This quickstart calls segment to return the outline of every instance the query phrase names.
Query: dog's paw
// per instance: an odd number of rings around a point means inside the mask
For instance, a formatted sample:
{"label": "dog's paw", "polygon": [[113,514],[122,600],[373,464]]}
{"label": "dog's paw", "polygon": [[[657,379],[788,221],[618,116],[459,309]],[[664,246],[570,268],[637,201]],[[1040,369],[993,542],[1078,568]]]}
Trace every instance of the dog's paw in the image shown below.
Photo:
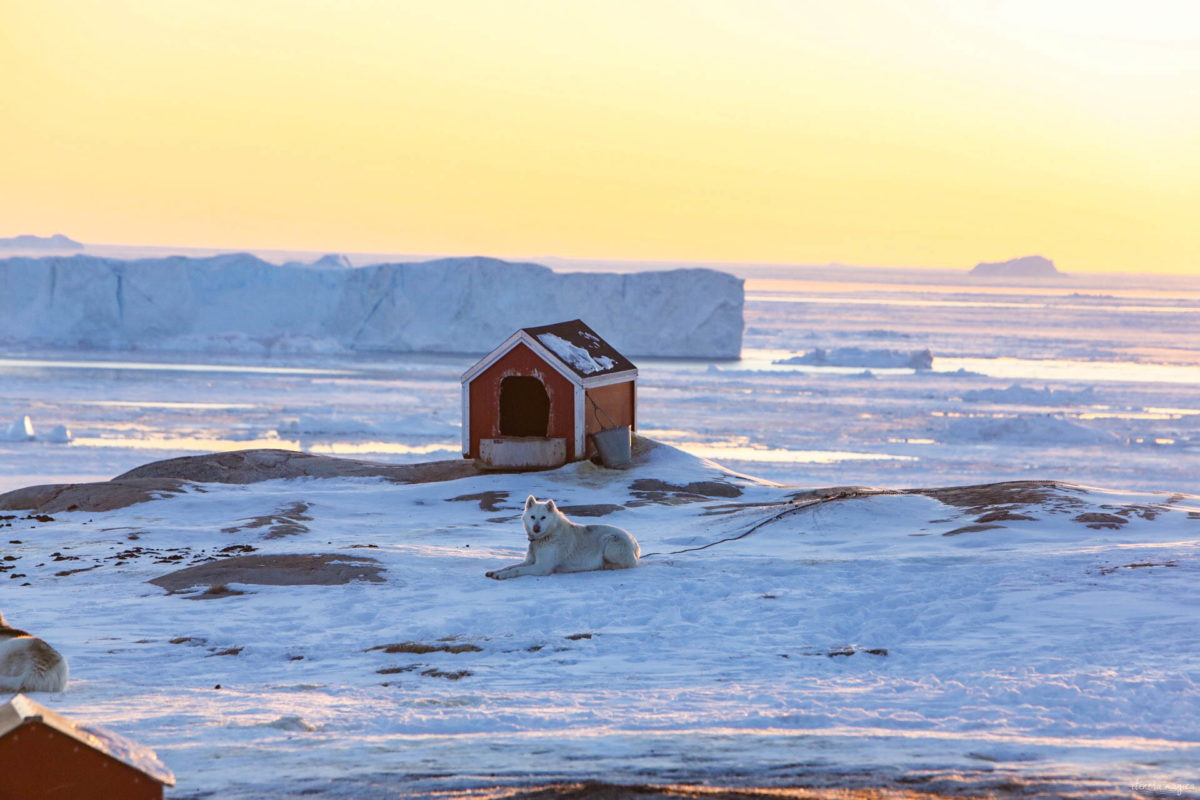
{"label": "dog's paw", "polygon": [[500,580],[500,579],[495,571],[489,571],[485,573],[485,577]]}

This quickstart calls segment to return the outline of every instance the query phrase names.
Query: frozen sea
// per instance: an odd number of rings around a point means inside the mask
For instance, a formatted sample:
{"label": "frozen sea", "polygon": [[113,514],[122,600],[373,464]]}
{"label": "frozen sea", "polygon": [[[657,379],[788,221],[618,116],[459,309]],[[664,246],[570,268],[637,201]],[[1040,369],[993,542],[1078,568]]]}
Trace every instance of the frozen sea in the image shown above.
{"label": "frozen sea", "polygon": [[[741,360],[716,362],[639,359],[638,428],[645,434],[752,474],[797,486],[853,485],[912,487],[1030,478],[1057,479],[1099,486],[1200,493],[1200,280],[1114,276],[1076,276],[1022,282],[970,279],[964,272],[843,269],[778,270],[746,268],[745,344]],[[456,458],[460,452],[459,376],[477,357],[403,355],[258,357],[134,352],[29,352],[10,346],[0,352],[0,424],[27,415],[41,434],[65,424],[75,437],[71,443],[0,442],[0,490],[36,483],[105,479],[150,460],[220,450],[270,446],[388,461]],[[776,364],[818,350],[859,349],[869,366],[874,351],[931,351],[933,368]]]}
{"label": "frozen sea", "polygon": [[[1200,320],[1200,285],[1126,277],[1071,277],[1021,285],[935,272],[748,269],[744,357],[724,362],[639,360],[639,431],[660,442],[626,473],[583,463],[548,472],[412,485],[357,478],[214,485],[113,511],[55,513],[49,521],[5,511],[0,609],[13,624],[44,636],[71,660],[70,690],[35,700],[153,747],[179,779],[166,796],[180,800],[286,798],[505,797],[525,786],[576,780],[778,787],[799,786],[1019,797],[1200,797]],[[106,479],[152,460],[223,450],[275,447],[397,463],[459,458],[459,378],[476,356],[249,356],[123,352],[29,352],[9,347],[0,358],[0,420],[30,417],[38,439],[0,443],[0,490],[41,483]],[[637,570],[490,581],[482,574],[523,556],[520,507],[529,492],[633,530],[646,555]],[[328,586],[267,586],[230,579],[223,591],[170,593],[146,582],[187,565],[218,564],[236,554],[307,556],[375,559],[385,580]],[[1015,493],[858,493],[811,507],[800,489],[942,487],[1013,480],[1069,482]],[[929,350],[933,367],[885,366]],[[71,428],[71,442],[48,441],[55,425]]]}

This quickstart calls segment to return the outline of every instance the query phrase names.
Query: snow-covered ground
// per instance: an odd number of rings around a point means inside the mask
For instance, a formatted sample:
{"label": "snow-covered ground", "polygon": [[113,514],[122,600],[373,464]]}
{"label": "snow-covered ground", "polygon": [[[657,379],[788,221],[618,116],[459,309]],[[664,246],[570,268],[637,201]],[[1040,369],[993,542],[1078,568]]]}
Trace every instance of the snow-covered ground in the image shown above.
{"label": "snow-covered ground", "polygon": [[[150,744],[180,778],[172,797],[392,797],[484,785],[568,779],[779,784],[806,782],[866,785],[932,777],[977,790],[1007,782],[1057,791],[1133,794],[1133,785],[1192,785],[1200,758],[1200,498],[1051,488],[990,496],[869,495],[810,506],[795,504],[795,490],[754,482],[671,448],[658,447],[625,472],[581,464],[542,474],[483,476],[442,483],[403,486],[370,479],[315,479],[218,486],[107,513],[55,513],[52,520],[11,520],[4,611],[11,620],[52,640],[71,659],[73,684],[65,695],[38,695],[39,702]],[[529,492],[627,528],[641,540],[645,559],[636,570],[493,581],[484,572],[522,559],[525,541],[517,516]],[[377,560],[383,581],[324,586],[262,586],[223,577],[231,594],[204,597],[205,586],[172,595],[147,581],[215,557],[312,553]]]}
{"label": "snow-covered ground", "polygon": [[[72,690],[36,700],[152,744],[181,778],[171,797],[266,797],[265,781],[285,778],[282,792],[371,797],[553,776],[761,783],[878,781],[912,771],[975,787],[1011,778],[1132,796],[1140,787],[1200,796],[1199,500],[1200,472],[1200,288],[1179,284],[1162,291],[1114,278],[1032,285],[930,283],[889,273],[889,283],[750,278],[741,361],[639,360],[639,429],[692,455],[662,448],[629,473],[578,465],[557,472],[405,486],[355,478],[221,486],[103,514],[55,514],[53,523],[15,518],[1,531],[6,565],[0,607],[13,624],[45,636],[72,660]],[[215,450],[273,446],[401,463],[458,457],[459,375],[474,359],[449,355],[244,357],[9,348],[0,357],[0,433],[28,414],[36,438],[0,442],[0,491],[35,483],[106,479],[148,461]],[[651,555],[638,570],[492,583],[482,573],[519,557],[523,543],[514,510],[529,492],[568,504],[622,506],[602,519],[631,529]],[[247,551],[259,553],[334,553],[379,558],[386,581],[335,586],[234,586],[247,594],[192,601],[144,582],[199,559]],[[794,491],[735,477],[698,457],[793,486],[917,487],[1050,478],[1104,488],[1003,511],[1033,518],[978,522],[985,514],[923,495],[875,495],[791,513],[734,542],[668,555],[744,532],[781,508]],[[932,352],[932,368],[778,364],[813,350]],[[676,505],[632,486],[637,479],[732,482],[744,493]],[[298,508],[303,531],[279,539],[245,521]],[[435,645],[448,636],[479,651],[389,654],[371,647],[408,642]],[[1099,529],[1075,518],[1087,513],[1121,517]]]}

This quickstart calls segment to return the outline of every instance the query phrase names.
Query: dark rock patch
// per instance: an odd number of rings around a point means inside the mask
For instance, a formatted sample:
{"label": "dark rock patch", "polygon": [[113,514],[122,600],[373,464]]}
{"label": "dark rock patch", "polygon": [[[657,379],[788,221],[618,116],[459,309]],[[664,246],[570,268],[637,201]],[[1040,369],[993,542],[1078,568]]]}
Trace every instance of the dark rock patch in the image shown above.
{"label": "dark rock patch", "polygon": [[244,647],[233,647],[217,652],[211,653],[208,657],[233,656],[239,655],[243,651]]}
{"label": "dark rock patch", "polygon": [[442,671],[435,668],[431,668],[422,671],[420,674],[426,676],[443,678],[449,680],[458,680],[462,678],[467,677],[474,674],[467,670],[449,671]]}
{"label": "dark rock patch", "polygon": [[[144,478],[118,479],[112,481],[91,483],[38,485],[19,489],[0,495],[0,510],[32,510],[45,514],[75,511],[100,512],[117,509],[183,492],[188,487],[184,481],[171,478]],[[44,519],[38,516],[32,518],[41,521],[52,521],[48,516]]]}
{"label": "dark rock patch", "polygon": [[975,524],[961,527],[944,533],[943,536],[952,536],[967,533],[973,533],[996,529],[1004,528],[1006,526],[993,524]]}
{"label": "dark rock patch", "polygon": [[1012,481],[988,484],[952,487],[906,490],[911,494],[917,494],[933,498],[944,504],[965,509],[972,515],[981,515],[995,512],[998,507],[1006,507],[1009,512],[1014,511],[1014,507],[1034,505],[1047,506],[1062,510],[1079,507],[1083,503],[1074,495],[1084,490],[1054,481]]}
{"label": "dark rock patch", "polygon": [[1111,511],[1116,514],[1123,517],[1129,518],[1133,516],[1149,521],[1153,520],[1161,513],[1161,509],[1145,505],[1136,505],[1116,506],[1104,505],[1100,507],[1107,511]]}
{"label": "dark rock patch", "polygon": [[55,577],[65,577],[74,574],[89,571],[97,568],[100,565],[96,564],[89,567],[77,568],[78,569],[65,570],[54,573]]}
{"label": "dark rock patch", "polygon": [[1162,563],[1148,562],[1142,562],[1110,567],[1102,567],[1098,570],[1101,575],[1106,575],[1111,574],[1120,569],[1136,569],[1158,567],[1165,567],[1172,568],[1177,567],[1177,562],[1173,561],[1160,562]]}
{"label": "dark rock patch", "polygon": [[583,505],[559,506],[561,511],[571,517],[600,517],[624,510],[624,506],[612,504],[587,504]]}
{"label": "dark rock patch", "polygon": [[1128,523],[1128,518],[1112,514],[1095,512],[1086,512],[1073,517],[1073,521],[1085,524],[1088,527],[1094,529],[1109,529],[1118,530],[1123,526]]}
{"label": "dark rock patch", "polygon": [[385,674],[383,675],[404,673],[414,671],[421,665],[415,664],[401,667],[389,667],[376,670],[376,674]]}
{"label": "dark rock patch", "polygon": [[301,523],[313,520],[305,513],[311,506],[307,502],[297,501],[288,506],[279,508],[275,513],[241,520],[242,524],[222,529],[222,533],[235,533],[243,530],[260,528],[269,526],[269,530],[264,538],[271,539],[300,534],[308,532],[309,528]]}
{"label": "dark rock patch", "polygon": [[149,581],[172,593],[184,592],[195,587],[216,587],[231,583],[261,585],[339,585],[358,580],[382,583],[385,579],[379,574],[385,570],[374,558],[336,554],[247,555],[227,558],[187,567]]}
{"label": "dark rock patch", "polygon": [[145,464],[120,476],[114,480],[136,478],[170,478],[205,483],[247,484],[267,480],[306,477],[378,477],[400,483],[418,483],[447,481],[481,474],[470,460],[428,462],[417,464],[395,465],[275,449],[253,449],[171,459]]}
{"label": "dark rock patch", "polygon": [[162,460],[138,467],[107,482],[41,485],[19,489],[0,495],[0,510],[27,510],[49,513],[76,511],[103,512],[166,497],[188,490],[203,491],[197,484],[209,483],[248,484],[268,480],[298,478],[374,477],[405,484],[449,481],[482,474],[473,462],[466,460],[397,465],[274,449],[252,449]]}
{"label": "dark rock patch", "polygon": [[859,653],[864,653],[880,657],[885,657],[889,654],[887,648],[872,648],[868,649],[851,646],[845,647],[833,648],[826,651],[806,652],[802,655],[809,656],[821,656],[830,658],[843,657],[849,657]]}
{"label": "dark rock patch", "polygon": [[1010,509],[1005,508],[981,515],[976,520],[977,523],[989,523],[1003,521],[1036,521],[1036,518],[1025,514],[1017,513]]}
{"label": "dark rock patch", "polygon": [[501,510],[501,504],[509,498],[510,492],[493,490],[473,494],[463,495],[447,499],[446,502],[470,502],[477,501],[481,510],[491,513],[494,513]]}
{"label": "dark rock patch", "polygon": [[415,642],[405,642],[376,646],[369,648],[363,652],[368,652],[381,650],[386,653],[391,654],[399,653],[424,654],[435,652],[461,653],[468,652],[481,652],[482,648],[470,643],[449,644],[451,643],[430,644]]}
{"label": "dark rock patch", "polygon": [[657,479],[637,479],[630,484],[631,494],[641,502],[630,502],[630,506],[644,505],[649,503],[673,505],[704,501],[713,498],[733,498],[741,496],[742,491],[739,487],[720,481],[696,481],[683,485],[678,485]]}
{"label": "dark rock patch", "polygon": [[193,600],[214,599],[236,596],[240,596],[246,594],[245,592],[233,589],[224,584],[209,586],[205,591],[187,596],[185,599]]}

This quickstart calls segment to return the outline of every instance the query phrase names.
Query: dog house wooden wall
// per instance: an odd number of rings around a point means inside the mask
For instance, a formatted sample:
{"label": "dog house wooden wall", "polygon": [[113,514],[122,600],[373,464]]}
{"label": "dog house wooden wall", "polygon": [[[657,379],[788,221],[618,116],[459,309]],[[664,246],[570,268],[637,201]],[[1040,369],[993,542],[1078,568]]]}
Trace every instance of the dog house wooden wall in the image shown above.
{"label": "dog house wooden wall", "polygon": [[[520,329],[462,375],[463,457],[478,459],[484,466],[544,467],[587,458],[593,452],[589,435],[621,425],[636,428],[636,367],[579,319],[566,322]],[[497,455],[501,451],[518,454],[507,457]]]}
{"label": "dog house wooden wall", "polygon": [[150,749],[103,729],[80,725],[18,693],[0,709],[0,800],[162,800],[164,786],[174,786],[174,776]]}

